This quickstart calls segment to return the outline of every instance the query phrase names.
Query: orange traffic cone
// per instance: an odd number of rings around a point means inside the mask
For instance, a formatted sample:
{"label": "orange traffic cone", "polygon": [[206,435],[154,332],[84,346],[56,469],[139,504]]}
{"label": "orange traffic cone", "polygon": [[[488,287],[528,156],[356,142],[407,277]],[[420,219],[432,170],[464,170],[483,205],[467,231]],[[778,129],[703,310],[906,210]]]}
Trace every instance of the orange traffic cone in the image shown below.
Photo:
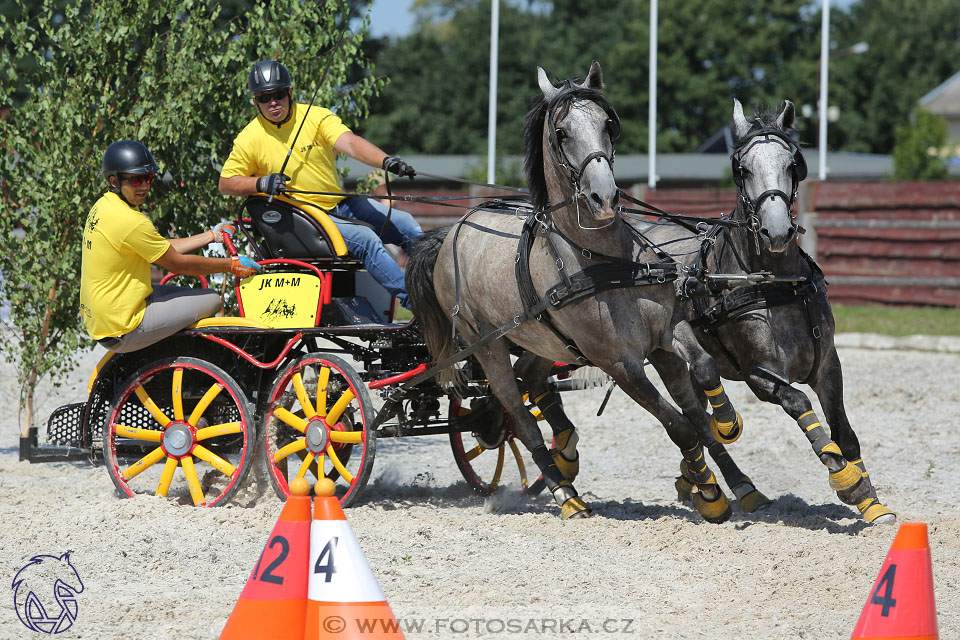
{"label": "orange traffic cone", "polygon": [[939,639],[934,596],[931,557],[927,533],[927,524],[907,522],[900,526],[852,635],[851,639],[885,640],[899,638],[908,638],[912,640],[935,640]]}
{"label": "orange traffic cone", "polygon": [[290,482],[292,495],[288,498],[267,542],[220,636],[220,640],[285,640],[302,637],[307,606],[309,539],[311,511],[310,485],[305,479],[296,479]]}
{"label": "orange traffic cone", "polygon": [[356,639],[368,640],[403,639],[403,634],[367,561],[337,499],[333,496],[335,483],[323,477],[316,485],[313,522],[310,537],[309,582],[305,640],[316,640],[320,638],[335,637],[341,640]]}

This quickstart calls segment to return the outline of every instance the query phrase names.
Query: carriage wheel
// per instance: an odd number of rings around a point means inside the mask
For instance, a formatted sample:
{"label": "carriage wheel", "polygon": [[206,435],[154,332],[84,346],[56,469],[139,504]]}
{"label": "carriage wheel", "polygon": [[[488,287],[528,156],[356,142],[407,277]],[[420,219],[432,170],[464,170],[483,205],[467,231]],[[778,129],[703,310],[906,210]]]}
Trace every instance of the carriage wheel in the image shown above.
{"label": "carriage wheel", "polygon": [[123,385],[116,397],[103,436],[105,464],[119,492],[126,497],[154,494],[198,506],[215,506],[225,503],[238,489],[248,471],[250,462],[249,445],[252,439],[252,421],[246,397],[235,381],[219,367],[199,359],[183,357],[159,360],[146,365]]}
{"label": "carriage wheel", "polygon": [[[543,491],[545,483],[541,474],[530,483],[527,472],[537,473],[538,469],[524,445],[513,431],[509,417],[501,405],[492,398],[481,398],[473,402],[495,402],[497,415],[483,421],[483,426],[476,431],[450,432],[451,447],[458,467],[470,486],[481,495],[491,495],[498,487],[510,482],[519,482],[521,494],[536,495]],[[452,425],[456,428],[458,420],[470,415],[476,406],[464,407],[460,398],[451,398],[449,408],[449,418]],[[487,412],[489,408],[485,404],[482,410]]]}
{"label": "carriage wheel", "polygon": [[373,411],[367,388],[352,367],[344,359],[328,354],[310,353],[292,362],[280,373],[271,390],[264,425],[265,458],[271,482],[278,495],[284,499],[291,494],[289,482],[296,478],[307,478],[313,485],[321,476],[335,481],[337,498],[345,508],[353,504],[365,485],[372,469],[375,451],[375,435],[368,427]]}

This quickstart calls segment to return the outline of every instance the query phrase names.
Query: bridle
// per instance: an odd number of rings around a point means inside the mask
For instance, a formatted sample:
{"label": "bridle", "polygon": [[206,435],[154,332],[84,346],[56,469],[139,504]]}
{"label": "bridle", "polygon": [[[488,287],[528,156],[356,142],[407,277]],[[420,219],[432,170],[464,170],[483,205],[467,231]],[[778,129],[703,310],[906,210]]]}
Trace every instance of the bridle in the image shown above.
{"label": "bridle", "polygon": [[[758,211],[764,201],[768,198],[781,197],[787,205],[791,220],[791,227],[794,233],[803,232],[796,222],[796,214],[794,210],[799,184],[807,175],[807,166],[801,150],[797,143],[783,130],[765,126],[747,135],[736,148],[731,156],[733,178],[738,190],[738,200],[742,203],[748,218],[749,228],[754,237],[755,244],[759,253],[759,235],[761,223]],[[791,173],[792,187],[790,196],[780,189],[769,189],[751,199],[746,192],[742,160],[757,144],[778,143],[792,153],[792,161],[789,168]]]}
{"label": "bridle", "polygon": [[[615,158],[615,143],[621,132],[621,124],[618,114],[602,95],[595,91],[578,86],[573,80],[568,79],[561,90],[546,104],[546,122],[549,144],[554,161],[568,173],[570,183],[574,191],[573,201],[578,203],[582,193],[580,182],[587,164],[592,161],[606,160],[611,169]],[[559,129],[556,124],[555,115],[559,107],[569,100],[571,104],[578,99],[593,102],[602,108],[607,115],[606,130],[610,138],[612,150],[610,156],[603,150],[594,151],[584,157],[579,165],[571,161],[563,148]],[[592,206],[588,199],[588,206]]]}

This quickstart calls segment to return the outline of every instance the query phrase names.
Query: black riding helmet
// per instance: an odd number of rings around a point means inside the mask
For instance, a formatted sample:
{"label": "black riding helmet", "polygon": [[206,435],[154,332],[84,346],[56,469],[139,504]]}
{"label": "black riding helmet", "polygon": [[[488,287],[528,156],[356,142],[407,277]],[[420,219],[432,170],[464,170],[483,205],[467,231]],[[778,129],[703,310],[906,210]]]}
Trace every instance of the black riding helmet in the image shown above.
{"label": "black riding helmet", "polygon": [[[136,175],[155,174],[159,172],[159,168],[152,153],[140,142],[132,140],[120,140],[109,145],[105,152],[102,163],[102,172],[109,184],[109,176],[116,176],[119,184],[119,174],[132,174]],[[110,184],[110,190],[119,193],[119,188]]]}
{"label": "black riding helmet", "polygon": [[290,88],[292,84],[290,75],[285,66],[274,60],[263,60],[254,64],[250,71],[248,79],[248,88],[250,92],[255,94],[283,88]]}

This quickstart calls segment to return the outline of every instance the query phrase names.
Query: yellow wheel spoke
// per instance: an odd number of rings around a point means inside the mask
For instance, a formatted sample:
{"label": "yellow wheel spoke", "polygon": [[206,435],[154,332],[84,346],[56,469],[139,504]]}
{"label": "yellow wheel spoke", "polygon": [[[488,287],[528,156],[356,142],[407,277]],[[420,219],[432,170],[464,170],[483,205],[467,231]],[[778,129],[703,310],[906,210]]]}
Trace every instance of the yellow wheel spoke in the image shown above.
{"label": "yellow wheel spoke", "polygon": [[332,463],[344,480],[349,483],[353,482],[354,477],[343,465],[337,456],[332,446],[328,444],[326,451]]}
{"label": "yellow wheel spoke", "polygon": [[196,440],[201,441],[220,436],[230,434],[242,433],[242,423],[238,422],[228,422],[199,429],[196,434]]}
{"label": "yellow wheel spoke", "polygon": [[178,465],[178,460],[171,456],[167,458],[156,493],[157,496],[166,497]]}
{"label": "yellow wheel spoke", "polygon": [[172,393],[172,397],[174,412],[174,419],[178,421],[183,421],[182,385],[183,371],[182,367],[178,367],[173,371]]}
{"label": "yellow wheel spoke", "polygon": [[277,407],[274,411],[273,415],[280,420],[304,434],[308,421],[292,413],[288,410],[282,407]]}
{"label": "yellow wheel spoke", "polygon": [[219,383],[215,383],[207,391],[195,407],[188,420],[188,423],[192,426],[196,426],[200,418],[214,399],[223,389],[223,385]]}
{"label": "yellow wheel spoke", "polygon": [[283,447],[276,452],[274,456],[274,462],[278,462],[295,453],[305,450],[306,446],[306,438],[300,438]]}
{"label": "yellow wheel spoke", "polygon": [[162,447],[158,447],[129,467],[123,473],[123,478],[128,481],[161,460],[166,455]]}
{"label": "yellow wheel spoke", "polygon": [[528,483],[526,473],[525,466],[517,446],[514,440],[510,439],[508,442],[517,464],[519,470],[521,481],[521,487],[524,489],[528,488]]}
{"label": "yellow wheel spoke", "polygon": [[465,453],[465,457],[467,461],[472,461],[483,452],[486,450],[481,445],[477,445],[476,447],[469,451]]}
{"label": "yellow wheel spoke", "polygon": [[501,444],[498,450],[498,459],[494,475],[489,484],[492,490],[497,487],[502,473],[505,455],[505,445]]}
{"label": "yellow wheel spoke", "polygon": [[315,458],[315,455],[310,451],[305,457],[299,469],[296,478],[303,479],[310,466]]}
{"label": "yellow wheel spoke", "polygon": [[205,504],[205,498],[201,488],[192,457],[188,455],[183,458],[181,462],[191,496],[195,505],[200,506]]}
{"label": "yellow wheel spoke", "polygon": [[345,410],[355,398],[353,391],[348,389],[337,401],[328,414],[325,419],[327,426],[333,426],[338,421]]}
{"label": "yellow wheel spoke", "polygon": [[323,452],[316,456],[317,468],[317,478],[318,480],[325,477],[325,468],[324,470],[325,462],[325,456]]}
{"label": "yellow wheel spoke", "polygon": [[316,415],[313,405],[310,400],[300,372],[296,372],[292,378],[292,383],[301,406],[303,408],[305,416],[310,417]]}
{"label": "yellow wheel spoke", "polygon": [[156,430],[138,428],[117,424],[116,431],[117,436],[144,441],[155,442],[159,442],[162,440],[163,432]]}
{"label": "yellow wheel spoke", "polygon": [[330,369],[327,367],[322,367],[318,373],[317,404],[317,415],[321,417],[325,417],[327,406],[326,401],[328,382],[329,384]]}
{"label": "yellow wheel spoke", "polygon": [[165,428],[171,421],[159,408],[148,394],[141,384],[135,389],[135,393],[140,400],[142,404],[151,414],[158,423]]}
{"label": "yellow wheel spoke", "polygon": [[208,463],[228,477],[233,475],[236,471],[236,467],[208,449],[198,444],[191,453],[198,458]]}
{"label": "yellow wheel spoke", "polygon": [[351,443],[356,444],[362,442],[362,431],[345,431],[331,430],[329,433],[330,440],[333,442],[342,443]]}

